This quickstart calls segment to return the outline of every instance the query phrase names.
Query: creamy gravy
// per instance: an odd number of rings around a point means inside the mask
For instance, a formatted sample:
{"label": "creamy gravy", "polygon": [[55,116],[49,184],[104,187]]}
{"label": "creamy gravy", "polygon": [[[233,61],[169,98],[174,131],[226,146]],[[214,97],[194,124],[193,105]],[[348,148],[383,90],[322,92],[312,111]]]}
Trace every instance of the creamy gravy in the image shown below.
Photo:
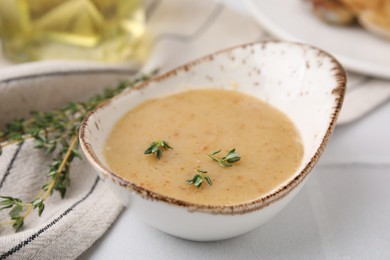
{"label": "creamy gravy", "polygon": [[[268,104],[250,96],[235,91],[203,89],[189,91],[145,102],[130,111],[115,125],[106,142],[105,157],[110,168],[118,175],[138,185],[163,195],[193,203],[212,205],[231,205],[252,201],[269,192],[292,176],[300,164],[303,154],[303,147],[298,133],[291,121],[281,112]],[[221,158],[234,147],[242,159],[229,168],[223,168],[206,155],[222,148],[222,152],[216,156]],[[160,160],[153,155],[144,155],[145,150],[151,142],[161,139],[166,141],[175,149],[164,151]],[[185,182],[196,174],[195,169],[207,170],[212,182],[212,187],[204,183],[199,190]]]}

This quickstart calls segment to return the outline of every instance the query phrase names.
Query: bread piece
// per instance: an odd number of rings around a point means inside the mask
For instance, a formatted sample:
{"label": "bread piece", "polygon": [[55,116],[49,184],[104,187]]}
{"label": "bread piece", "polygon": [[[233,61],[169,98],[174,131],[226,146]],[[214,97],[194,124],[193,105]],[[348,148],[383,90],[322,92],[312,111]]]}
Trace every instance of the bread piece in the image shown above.
{"label": "bread piece", "polygon": [[346,6],[341,2],[337,0],[312,0],[313,8],[314,13],[324,21],[331,24],[341,25],[345,25],[352,24],[355,20],[355,16],[353,12]]}
{"label": "bread piece", "polygon": [[359,23],[367,30],[375,34],[379,35],[388,39],[390,39],[390,0],[342,0],[345,5],[351,8],[358,18]]}

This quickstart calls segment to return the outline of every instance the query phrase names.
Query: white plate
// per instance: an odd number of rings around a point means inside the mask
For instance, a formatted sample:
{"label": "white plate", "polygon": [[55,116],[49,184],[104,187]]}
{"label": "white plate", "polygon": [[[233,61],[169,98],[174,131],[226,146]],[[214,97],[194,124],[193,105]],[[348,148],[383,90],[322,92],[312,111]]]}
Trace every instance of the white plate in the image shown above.
{"label": "white plate", "polygon": [[276,37],[284,40],[304,42],[316,46],[329,52],[335,56],[348,69],[355,72],[378,77],[390,79],[390,41],[381,38],[371,34],[358,26],[354,27],[344,27],[332,26],[324,23],[311,12],[310,7],[304,0],[245,0],[250,11],[266,30]]}

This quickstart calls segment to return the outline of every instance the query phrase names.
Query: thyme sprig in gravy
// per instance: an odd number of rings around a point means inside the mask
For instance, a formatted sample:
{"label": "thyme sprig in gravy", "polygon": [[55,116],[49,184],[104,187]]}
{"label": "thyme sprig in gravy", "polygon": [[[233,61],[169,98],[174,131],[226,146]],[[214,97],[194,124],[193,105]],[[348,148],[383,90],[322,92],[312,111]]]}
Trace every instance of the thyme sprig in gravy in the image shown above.
{"label": "thyme sprig in gravy", "polygon": [[210,177],[207,175],[208,171],[199,169],[196,169],[197,174],[194,175],[192,179],[188,180],[187,181],[188,184],[193,185],[198,189],[202,186],[202,185],[205,180],[210,187],[212,185],[212,181]]}
{"label": "thyme sprig in gravy", "polygon": [[238,162],[241,158],[239,154],[237,153],[235,148],[232,148],[227,154],[227,155],[221,158],[217,158],[213,155],[215,155],[221,152],[221,150],[216,151],[208,155],[211,159],[217,162],[220,166],[225,167],[231,167],[233,163]]}
{"label": "thyme sprig in gravy", "polygon": [[169,145],[167,141],[159,140],[152,142],[149,146],[144,152],[145,155],[151,154],[155,154],[157,159],[159,160],[161,157],[164,150],[172,150],[173,148]]}

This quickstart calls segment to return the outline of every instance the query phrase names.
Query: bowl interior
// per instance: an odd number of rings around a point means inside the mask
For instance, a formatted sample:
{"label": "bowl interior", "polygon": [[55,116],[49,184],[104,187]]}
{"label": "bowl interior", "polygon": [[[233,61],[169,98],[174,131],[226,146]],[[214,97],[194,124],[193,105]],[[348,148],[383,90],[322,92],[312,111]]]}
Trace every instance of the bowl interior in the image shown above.
{"label": "bowl interior", "polygon": [[99,108],[86,119],[81,130],[81,145],[89,148],[83,150],[96,168],[104,174],[110,175],[103,153],[106,138],[117,121],[129,110],[148,99],[161,97],[182,91],[200,88],[216,88],[236,90],[254,96],[269,103],[283,112],[290,118],[297,128],[301,136],[304,148],[304,154],[302,162],[299,168],[291,179],[277,187],[275,191],[282,189],[298,177],[304,178],[308,171],[303,174],[305,168],[311,168],[315,163],[333,127],[342,102],[345,85],[345,74],[338,62],[325,53],[313,47],[299,44],[282,42],[262,42],[231,48],[202,58],[158,77],[118,96]]}

